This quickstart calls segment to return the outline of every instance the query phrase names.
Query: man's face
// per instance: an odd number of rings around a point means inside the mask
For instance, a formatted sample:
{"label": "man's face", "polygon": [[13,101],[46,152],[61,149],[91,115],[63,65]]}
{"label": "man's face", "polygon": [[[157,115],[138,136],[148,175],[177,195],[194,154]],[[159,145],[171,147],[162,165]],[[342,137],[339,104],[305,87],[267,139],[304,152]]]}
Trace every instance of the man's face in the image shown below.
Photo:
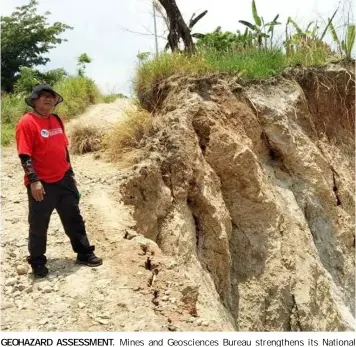
{"label": "man's face", "polygon": [[55,106],[56,100],[56,99],[55,95],[50,92],[48,92],[44,91],[43,93],[42,91],[39,97],[39,98],[33,100],[33,102],[36,107],[36,108],[46,110],[53,110],[51,109]]}

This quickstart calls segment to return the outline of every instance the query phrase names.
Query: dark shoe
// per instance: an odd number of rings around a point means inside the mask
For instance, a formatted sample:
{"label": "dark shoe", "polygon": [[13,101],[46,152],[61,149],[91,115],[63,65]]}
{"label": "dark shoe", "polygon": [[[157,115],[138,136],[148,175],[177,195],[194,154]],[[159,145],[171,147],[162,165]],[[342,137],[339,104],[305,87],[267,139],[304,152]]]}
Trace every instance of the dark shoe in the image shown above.
{"label": "dark shoe", "polygon": [[102,265],[103,262],[101,258],[99,258],[93,253],[91,254],[79,254],[78,253],[76,262],[79,264],[88,265],[86,266],[94,267]]}
{"label": "dark shoe", "polygon": [[38,278],[43,278],[47,276],[49,272],[47,267],[44,265],[36,265],[38,266],[33,266],[32,269],[34,276]]}

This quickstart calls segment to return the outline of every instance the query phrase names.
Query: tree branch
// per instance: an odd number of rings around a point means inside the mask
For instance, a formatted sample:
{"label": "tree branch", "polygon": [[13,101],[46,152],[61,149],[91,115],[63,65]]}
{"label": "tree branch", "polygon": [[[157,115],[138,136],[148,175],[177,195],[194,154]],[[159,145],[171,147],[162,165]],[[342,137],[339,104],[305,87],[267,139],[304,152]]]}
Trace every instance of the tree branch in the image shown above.
{"label": "tree branch", "polygon": [[[130,33],[137,34],[143,36],[155,36],[155,34],[153,33],[147,32],[149,33],[145,33],[133,31],[129,29],[125,28],[121,28],[124,30]],[[163,36],[159,35],[156,36],[162,39],[167,40],[167,38]]]}

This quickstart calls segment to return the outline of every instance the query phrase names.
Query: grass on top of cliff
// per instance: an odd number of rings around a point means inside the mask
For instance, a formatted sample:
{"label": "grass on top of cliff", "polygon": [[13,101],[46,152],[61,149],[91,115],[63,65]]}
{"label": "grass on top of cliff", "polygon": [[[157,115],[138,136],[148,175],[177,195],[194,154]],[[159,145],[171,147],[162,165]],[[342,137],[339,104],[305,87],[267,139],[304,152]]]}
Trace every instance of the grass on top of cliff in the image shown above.
{"label": "grass on top of cliff", "polygon": [[287,57],[280,49],[271,49],[267,50],[253,49],[248,51],[236,52],[225,52],[210,50],[201,51],[191,56],[181,53],[163,53],[152,59],[146,59],[140,62],[136,72],[135,82],[134,84],[137,95],[150,91],[155,84],[173,75],[203,75],[208,73],[221,72],[236,74],[244,79],[262,79],[277,75],[285,68],[296,64],[300,64],[306,66],[325,64],[329,56],[321,50],[316,52],[305,52],[292,55]]}

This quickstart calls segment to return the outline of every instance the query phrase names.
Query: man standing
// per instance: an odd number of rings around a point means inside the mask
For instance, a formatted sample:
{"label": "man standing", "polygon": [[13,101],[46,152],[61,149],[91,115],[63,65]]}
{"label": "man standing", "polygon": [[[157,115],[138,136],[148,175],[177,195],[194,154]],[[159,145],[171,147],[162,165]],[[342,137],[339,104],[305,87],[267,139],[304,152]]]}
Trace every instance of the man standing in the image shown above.
{"label": "man standing", "polygon": [[102,260],[94,255],[94,246],[90,245],[86,232],[84,222],[79,209],[79,201],[80,195],[77,188],[70,162],[69,153],[67,148],[68,142],[61,119],[53,113],[54,107],[64,99],[48,85],[38,85],[33,90],[31,96],[25,99],[26,103],[33,108],[33,112],[29,112],[22,117],[16,128],[16,139],[18,153],[25,172],[24,183],[27,188],[29,204],[29,236],[28,245],[29,255],[27,259],[32,268],[35,277],[45,277],[49,272],[45,265],[47,261],[46,255],[47,231],[52,212],[55,208],[59,215],[66,234],[70,239],[73,250],[77,255],[77,263],[93,266],[98,266],[102,264]]}

